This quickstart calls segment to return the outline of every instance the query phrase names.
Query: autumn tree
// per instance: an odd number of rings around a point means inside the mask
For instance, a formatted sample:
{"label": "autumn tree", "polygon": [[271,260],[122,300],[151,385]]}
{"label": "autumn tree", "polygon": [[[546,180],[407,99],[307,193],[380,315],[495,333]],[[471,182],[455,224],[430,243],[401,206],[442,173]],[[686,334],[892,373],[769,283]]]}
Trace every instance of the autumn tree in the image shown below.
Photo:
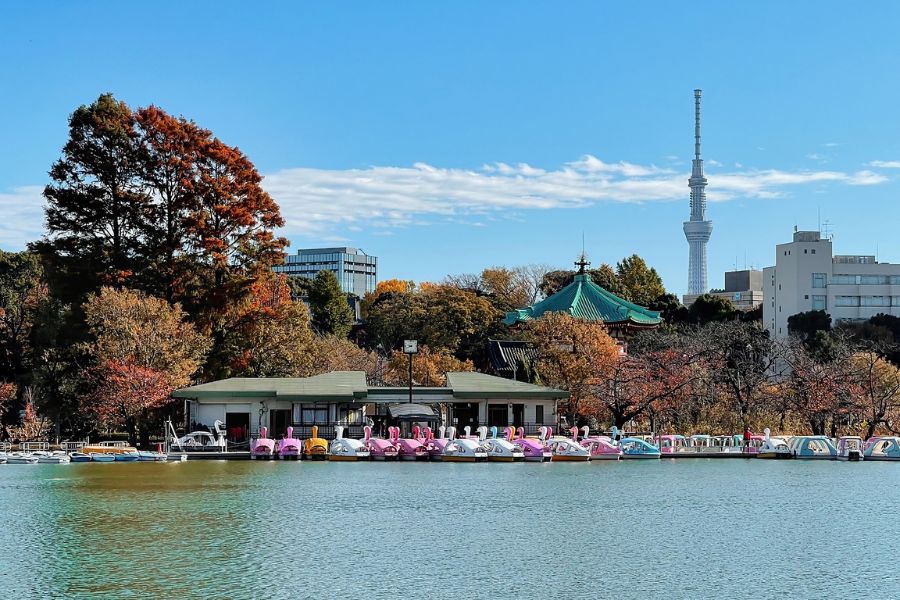
{"label": "autumn tree", "polygon": [[[596,387],[607,378],[618,360],[619,350],[615,342],[607,333],[604,325],[577,319],[565,313],[547,313],[538,318],[525,324],[525,335],[535,345],[538,355],[535,366],[537,377],[541,384],[566,390],[570,395],[567,411],[573,421],[584,414],[585,405],[595,398]],[[588,411],[594,407],[587,406]]]}
{"label": "autumn tree", "polygon": [[[446,374],[449,372],[474,371],[474,366],[471,360],[460,360],[455,357],[445,348],[434,350],[423,344],[413,356],[413,384],[421,386],[446,386]],[[409,357],[400,350],[396,350],[390,355],[384,377],[384,383],[388,385],[404,386],[409,384]]]}
{"label": "autumn tree", "polygon": [[340,337],[346,337],[349,333],[354,321],[353,312],[348,303],[347,296],[342,290],[335,274],[330,271],[322,270],[317,275],[310,286],[309,293],[313,327],[321,335],[334,335]]}
{"label": "autumn tree", "polygon": [[[843,342],[833,346],[827,361],[817,352],[810,349],[805,340],[793,334],[779,343],[779,356],[785,367],[780,389],[789,399],[794,410],[807,424],[814,435],[835,434],[837,427],[836,418],[838,414],[847,412],[852,409],[851,398],[856,394],[853,384],[854,366],[850,359],[851,353],[850,346]],[[831,430],[826,429],[831,418]]]}
{"label": "autumn tree", "polygon": [[[210,342],[195,330],[180,307],[132,290],[103,287],[99,294],[90,298],[84,308],[87,326],[93,340],[86,345],[86,351],[94,363],[86,377],[92,391],[83,397],[84,407],[103,422],[124,426],[132,443],[136,443],[139,429],[145,439],[148,432],[146,420],[151,410],[162,406],[174,389],[187,385],[200,367]],[[141,380],[128,396],[119,396],[131,375]]]}
{"label": "autumn tree", "polygon": [[31,373],[34,367],[33,329],[40,305],[47,297],[46,287],[42,279],[42,269],[37,256],[29,252],[12,253],[0,250],[0,382],[4,381],[14,382],[20,390],[31,384]]}
{"label": "autumn tree", "polygon": [[184,118],[175,118],[156,106],[152,106],[136,110],[135,117],[139,138],[140,176],[146,187],[150,201],[149,216],[144,232],[147,238],[146,249],[148,270],[142,277],[144,289],[171,302],[181,300],[181,295],[192,277],[191,261],[187,253],[187,222],[199,210],[200,174],[198,163],[201,150],[211,139],[211,133]]}
{"label": "autumn tree", "polygon": [[758,410],[765,405],[767,397],[764,391],[776,376],[777,356],[773,342],[769,339],[768,332],[756,323],[745,323],[736,321],[710,323],[706,327],[693,329],[687,334],[703,351],[703,357],[709,364],[727,407],[740,421],[742,427],[748,426]]}
{"label": "autumn tree", "polygon": [[210,365],[217,377],[238,376],[261,377],[296,377],[308,375],[313,365],[313,334],[309,326],[308,312],[303,302],[293,298],[285,275],[270,275],[253,282],[249,295],[241,302],[231,307],[228,316],[228,332],[225,345],[224,364],[218,365],[214,359]]}
{"label": "autumn tree", "polygon": [[307,376],[338,371],[365,371],[368,381],[376,381],[378,377],[379,360],[375,353],[361,348],[348,339],[335,336],[315,336],[312,342],[311,355],[311,362]]}
{"label": "autumn tree", "polygon": [[62,156],[50,169],[51,184],[45,187],[47,236],[35,246],[47,259],[56,294],[65,301],[78,303],[102,284],[123,285],[145,264],[142,258],[143,232],[148,218],[149,201],[140,173],[139,147],[134,115],[126,104],[117,100],[110,94],[103,94],[91,105],[78,107],[69,119],[69,138],[62,151]]}
{"label": "autumn tree", "polygon": [[877,352],[871,351],[858,352],[852,356],[850,362],[852,367],[853,379],[861,408],[865,417],[866,426],[865,439],[871,437],[881,426],[894,433],[898,432],[895,419],[900,418],[900,369],[883,358]]}
{"label": "autumn tree", "polygon": [[471,292],[447,284],[430,284],[421,286],[419,291],[412,293],[385,293],[378,298],[369,309],[366,327],[366,338],[368,347],[375,349],[379,347],[386,353],[400,348],[404,339],[416,339],[422,344],[435,349],[444,348],[461,360],[472,360],[479,365],[485,361],[486,345],[488,338],[503,331],[501,321],[502,313],[495,308],[488,299]]}

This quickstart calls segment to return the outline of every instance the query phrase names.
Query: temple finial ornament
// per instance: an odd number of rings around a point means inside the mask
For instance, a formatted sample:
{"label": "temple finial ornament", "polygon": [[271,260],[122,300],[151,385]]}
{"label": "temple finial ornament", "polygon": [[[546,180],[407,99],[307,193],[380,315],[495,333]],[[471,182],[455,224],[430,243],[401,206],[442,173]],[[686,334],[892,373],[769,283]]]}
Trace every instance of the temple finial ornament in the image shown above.
{"label": "temple finial ornament", "polygon": [[583,251],[579,258],[579,260],[574,263],[577,268],[578,266],[578,274],[584,274],[586,271],[586,267],[591,264],[587,259],[586,255]]}

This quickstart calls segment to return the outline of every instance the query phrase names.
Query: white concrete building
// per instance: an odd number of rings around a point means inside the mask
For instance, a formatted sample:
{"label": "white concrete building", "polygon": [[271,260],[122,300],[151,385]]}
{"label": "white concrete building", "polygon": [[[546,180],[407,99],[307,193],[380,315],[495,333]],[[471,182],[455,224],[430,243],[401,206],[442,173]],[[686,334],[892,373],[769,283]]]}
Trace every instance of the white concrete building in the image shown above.
{"label": "white concrete building", "polygon": [[776,265],[763,269],[763,323],[775,339],[786,337],[788,333],[788,317],[812,310],[824,310],[831,315],[833,326],[843,321],[866,320],[880,313],[900,316],[900,264],[878,263],[873,255],[833,255],[831,239],[822,239],[819,231],[794,231],[792,242],[776,246]]}

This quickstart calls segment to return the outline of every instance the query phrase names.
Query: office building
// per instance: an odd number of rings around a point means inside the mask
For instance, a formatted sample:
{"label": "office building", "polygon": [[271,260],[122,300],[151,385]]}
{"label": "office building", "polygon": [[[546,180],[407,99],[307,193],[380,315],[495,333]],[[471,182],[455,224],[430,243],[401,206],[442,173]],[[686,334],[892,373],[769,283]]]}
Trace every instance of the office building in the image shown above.
{"label": "office building", "polygon": [[874,255],[832,255],[832,239],[823,239],[819,231],[799,231],[795,229],[792,242],[776,245],[776,265],[763,269],[763,323],[774,339],[788,336],[788,318],[793,315],[813,310],[824,310],[831,315],[833,325],[845,321],[866,320],[880,313],[900,316],[900,264],[878,263]]}
{"label": "office building", "polygon": [[377,258],[355,248],[341,247],[333,248],[322,248],[300,249],[294,254],[286,255],[284,264],[273,267],[275,271],[293,277],[301,277],[313,280],[320,271],[325,270],[335,273],[343,291],[361,297],[368,292],[374,292],[377,282]]}

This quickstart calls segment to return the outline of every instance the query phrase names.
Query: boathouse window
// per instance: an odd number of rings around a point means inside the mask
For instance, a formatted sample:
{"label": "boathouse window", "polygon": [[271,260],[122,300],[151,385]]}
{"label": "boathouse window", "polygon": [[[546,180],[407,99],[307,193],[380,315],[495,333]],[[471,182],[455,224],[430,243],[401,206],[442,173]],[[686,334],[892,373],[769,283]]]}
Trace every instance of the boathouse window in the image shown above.
{"label": "boathouse window", "polygon": [[544,405],[535,405],[535,424],[544,424]]}
{"label": "boathouse window", "polygon": [[301,408],[301,415],[300,424],[320,424],[328,422],[328,405],[303,404]]}

